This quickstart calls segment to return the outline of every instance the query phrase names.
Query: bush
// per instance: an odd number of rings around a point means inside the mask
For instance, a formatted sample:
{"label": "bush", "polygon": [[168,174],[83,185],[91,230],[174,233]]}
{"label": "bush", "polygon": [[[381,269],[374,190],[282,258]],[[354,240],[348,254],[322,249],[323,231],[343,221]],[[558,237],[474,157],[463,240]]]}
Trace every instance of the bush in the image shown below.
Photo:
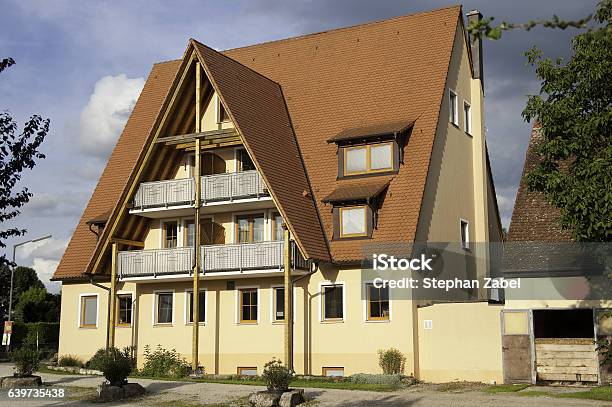
{"label": "bush", "polygon": [[130,352],[121,351],[116,348],[109,348],[107,352],[103,356],[99,358],[99,366],[104,376],[112,386],[119,386],[127,383],[127,378],[133,370],[133,361]]}
{"label": "bush", "polygon": [[58,366],[71,367],[83,367],[83,362],[82,364],[81,360],[74,356],[70,355],[64,355],[60,357],[59,358],[57,364]]}
{"label": "bush", "polygon": [[354,374],[348,377],[348,381],[352,383],[371,384],[381,385],[398,386],[402,384],[404,377],[399,374],[368,374],[361,373],[357,374]]}
{"label": "bush", "polygon": [[12,359],[15,363],[16,377],[26,377],[31,376],[38,368],[40,363],[41,357],[40,353],[37,349],[36,344],[36,335],[29,335],[22,343],[20,348],[13,352]]}
{"label": "bush", "polygon": [[145,361],[143,367],[138,373],[143,376],[154,377],[160,377],[181,378],[187,376],[190,370],[190,366],[185,359],[180,356],[174,349],[170,350],[167,350],[158,345],[153,352],[148,345],[145,346],[144,357]]}
{"label": "bush", "polygon": [[378,351],[379,359],[379,364],[384,374],[389,375],[398,375],[404,373],[404,368],[406,357],[398,350],[394,348],[391,348],[385,351],[381,350]]}
{"label": "bush", "polygon": [[13,324],[13,332],[11,338],[11,346],[18,349],[29,335],[33,335],[34,339],[36,338],[36,333],[38,333],[39,350],[48,352],[50,357],[58,350],[59,338],[59,323],[50,323],[44,322],[26,323],[15,321]]}
{"label": "bush", "polygon": [[280,360],[274,358],[265,364],[262,376],[262,378],[266,383],[269,391],[276,391],[283,392],[288,390],[290,382],[293,376],[293,371],[283,365]]}
{"label": "bush", "polygon": [[[94,355],[90,360],[85,363],[85,367],[89,369],[97,370],[102,371],[105,359],[107,352],[106,348],[100,348]],[[131,363],[132,369],[136,369],[136,361],[133,356],[133,347],[124,347],[122,351],[117,348],[109,348],[109,351],[116,353],[122,353],[125,357],[129,358]]]}

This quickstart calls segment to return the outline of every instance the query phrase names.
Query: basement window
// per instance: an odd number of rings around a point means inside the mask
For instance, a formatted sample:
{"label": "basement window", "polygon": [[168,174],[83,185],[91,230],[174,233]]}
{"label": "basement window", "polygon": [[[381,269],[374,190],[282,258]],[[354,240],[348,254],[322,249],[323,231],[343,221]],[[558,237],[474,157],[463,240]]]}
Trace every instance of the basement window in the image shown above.
{"label": "basement window", "polygon": [[237,367],[237,374],[241,376],[257,376],[257,367]]}
{"label": "basement window", "polygon": [[344,377],[344,367],[323,367],[322,370],[322,375],[328,377]]}

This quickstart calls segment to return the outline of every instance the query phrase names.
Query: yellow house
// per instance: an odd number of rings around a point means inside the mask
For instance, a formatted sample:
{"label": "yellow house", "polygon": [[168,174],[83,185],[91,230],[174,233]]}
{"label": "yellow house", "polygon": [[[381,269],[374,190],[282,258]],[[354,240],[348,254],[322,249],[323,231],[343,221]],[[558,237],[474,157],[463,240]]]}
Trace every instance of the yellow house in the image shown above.
{"label": "yellow house", "polygon": [[[377,350],[397,348],[407,357],[405,372],[427,381],[472,380],[490,382],[503,380],[500,314],[502,306],[484,289],[472,293],[460,302],[436,302],[403,298],[392,289],[376,287],[365,278],[363,261],[374,245],[453,242],[461,246],[460,256],[477,253],[467,271],[480,280],[490,274],[489,255],[476,244],[501,241],[501,229],[487,155],[484,126],[481,42],[468,40],[461,6],[448,8],[219,52],[191,38],[182,59],[155,64],[53,278],[63,281],[59,354],[73,354],[86,361],[100,348],[133,346],[140,364],[146,346],[172,348],[209,374],[256,374],[271,357],[280,358],[299,374],[342,375],[380,372]],[[467,19],[480,19],[479,12],[470,12]]]}

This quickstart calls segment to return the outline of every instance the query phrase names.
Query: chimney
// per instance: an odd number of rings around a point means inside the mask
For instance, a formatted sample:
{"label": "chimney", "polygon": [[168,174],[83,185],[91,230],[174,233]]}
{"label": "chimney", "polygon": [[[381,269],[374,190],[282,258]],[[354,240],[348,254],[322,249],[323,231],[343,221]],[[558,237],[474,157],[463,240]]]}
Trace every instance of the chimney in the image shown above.
{"label": "chimney", "polygon": [[[480,79],[483,87],[484,87],[484,75],[483,71],[482,50],[482,39],[474,36],[470,35],[470,44],[472,59],[473,75],[475,79]],[[475,9],[468,12],[467,17],[468,25],[474,22],[481,21],[483,16],[479,11]]]}

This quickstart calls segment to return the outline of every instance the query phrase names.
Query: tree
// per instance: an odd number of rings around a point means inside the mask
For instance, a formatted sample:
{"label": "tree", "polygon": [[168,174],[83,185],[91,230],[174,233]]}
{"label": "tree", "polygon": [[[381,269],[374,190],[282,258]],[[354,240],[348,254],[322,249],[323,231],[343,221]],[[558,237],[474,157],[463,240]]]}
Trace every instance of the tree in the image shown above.
{"label": "tree", "polygon": [[55,300],[55,297],[47,292],[45,288],[33,287],[22,293],[15,307],[15,319],[22,322],[55,322],[59,320],[59,308]]}
{"label": "tree", "polygon": [[[8,111],[2,111],[0,115],[0,224],[12,219],[20,214],[20,208],[28,202],[32,195],[26,187],[18,187],[17,184],[21,179],[22,172],[26,169],[32,169],[36,164],[36,160],[46,157],[38,150],[49,130],[49,119],[44,119],[38,115],[32,115],[26,123],[22,131],[17,134],[17,124]],[[6,248],[6,240],[12,237],[20,236],[27,232],[23,228],[11,227],[6,229],[0,229],[0,249]],[[0,61],[0,73],[16,62],[11,58],[7,58]],[[4,254],[0,256],[0,265],[5,265],[10,263]]]}
{"label": "tree", "polygon": [[[16,267],[14,273],[13,296],[13,310],[20,299],[21,294],[28,290],[30,288],[40,288],[44,289],[44,285],[37,275],[34,269],[27,267]],[[10,291],[10,286],[11,270],[9,266],[5,265],[0,267],[0,316],[4,319],[7,317]]]}
{"label": "tree", "polygon": [[604,242],[612,239],[612,151],[612,50],[612,1],[606,0],[599,4],[595,17],[597,25],[574,37],[572,41],[573,55],[567,63],[559,59],[555,61],[543,57],[542,52],[534,48],[526,53],[529,63],[536,67],[536,76],[542,81],[539,94],[530,96],[522,115],[527,121],[538,120],[541,139],[537,148],[539,162],[527,175],[527,185],[532,190],[541,192],[549,203],[559,208],[561,212],[561,226],[571,231],[574,240]]}

